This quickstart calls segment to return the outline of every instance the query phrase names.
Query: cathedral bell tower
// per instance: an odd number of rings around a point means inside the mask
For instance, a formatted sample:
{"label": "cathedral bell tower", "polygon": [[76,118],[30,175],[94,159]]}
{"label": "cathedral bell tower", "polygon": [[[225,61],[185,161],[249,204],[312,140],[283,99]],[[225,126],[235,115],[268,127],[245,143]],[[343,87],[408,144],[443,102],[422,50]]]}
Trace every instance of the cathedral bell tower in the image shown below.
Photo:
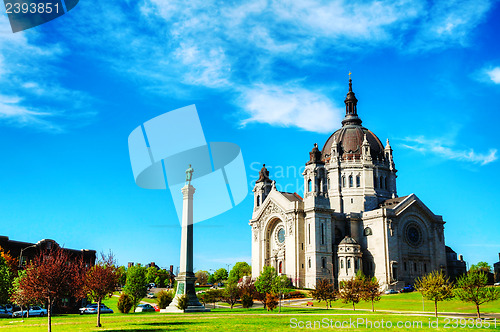
{"label": "cathedral bell tower", "polygon": [[257,181],[253,190],[254,194],[254,211],[258,210],[265,200],[272,188],[272,182],[269,177],[269,172],[263,163],[263,166],[259,173],[259,177]]}
{"label": "cathedral bell tower", "polygon": [[324,205],[328,205],[327,199],[328,195],[327,188],[327,175],[325,167],[325,163],[322,159],[322,155],[318,147],[317,143],[315,143],[313,148],[309,154],[311,159],[307,163],[303,173],[304,179],[304,201],[305,207],[311,206],[311,207]]}

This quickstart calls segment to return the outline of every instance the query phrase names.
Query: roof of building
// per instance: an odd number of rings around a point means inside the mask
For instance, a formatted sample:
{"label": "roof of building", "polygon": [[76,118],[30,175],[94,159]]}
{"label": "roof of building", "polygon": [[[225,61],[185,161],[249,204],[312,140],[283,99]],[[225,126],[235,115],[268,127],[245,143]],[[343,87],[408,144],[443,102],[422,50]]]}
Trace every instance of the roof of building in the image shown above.
{"label": "roof of building", "polygon": [[344,238],[339,244],[353,244],[358,245],[358,244],[352,237],[346,236]]}
{"label": "roof of building", "polygon": [[294,192],[294,193],[285,192],[281,192],[282,195],[290,201],[301,201],[304,199],[301,196]]}
{"label": "roof of building", "polygon": [[397,206],[399,204],[406,198],[410,195],[407,195],[405,196],[393,198],[386,200],[379,205],[380,207],[389,208],[393,208]]}

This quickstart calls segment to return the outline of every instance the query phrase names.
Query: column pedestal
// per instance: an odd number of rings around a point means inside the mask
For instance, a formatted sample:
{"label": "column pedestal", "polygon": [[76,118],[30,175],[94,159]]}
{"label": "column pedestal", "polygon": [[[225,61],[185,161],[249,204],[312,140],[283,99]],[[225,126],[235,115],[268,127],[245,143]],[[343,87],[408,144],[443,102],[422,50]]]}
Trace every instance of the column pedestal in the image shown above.
{"label": "column pedestal", "polygon": [[[189,184],[188,184],[182,188],[183,198],[182,232],[181,241],[180,268],[179,275],[176,277],[177,285],[175,296],[170,305],[165,309],[161,309],[160,312],[169,313],[194,312],[207,312],[211,309],[206,309],[199,301],[196,295],[195,286],[196,277],[193,272],[193,195],[195,191],[195,188]],[[177,305],[180,297],[184,295],[184,294],[188,296],[188,307],[184,310],[177,308]]]}

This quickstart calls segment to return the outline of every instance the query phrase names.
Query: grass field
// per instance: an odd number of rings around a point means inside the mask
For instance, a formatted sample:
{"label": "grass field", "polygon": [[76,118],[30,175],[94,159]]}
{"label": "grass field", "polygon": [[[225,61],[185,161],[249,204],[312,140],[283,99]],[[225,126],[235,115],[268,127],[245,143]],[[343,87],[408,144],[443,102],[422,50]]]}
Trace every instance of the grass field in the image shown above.
{"label": "grass field", "polygon": [[[375,303],[375,310],[379,309],[384,310],[418,311],[422,311],[423,310],[421,293],[413,292],[409,293],[387,295],[383,295],[381,301]],[[475,313],[476,309],[474,305],[469,303],[465,303],[454,299],[455,300],[438,302],[438,312],[450,312],[471,313]],[[481,313],[500,313],[500,299],[480,306]],[[344,304],[340,301],[333,302],[333,308],[352,308],[352,304]],[[363,301],[356,305],[356,309],[371,309],[371,303]],[[431,301],[424,301],[424,307],[426,312],[434,311],[434,303]],[[319,303],[313,301],[315,306],[317,306],[325,308],[325,302]]]}
{"label": "grass field", "polygon": [[[439,317],[437,328],[429,327],[430,322],[437,324],[433,315],[419,316],[413,315],[421,313],[422,307],[421,296],[417,293],[382,296],[382,301],[376,304],[376,309],[409,311],[414,310],[414,314],[405,314],[373,313],[363,310],[354,311],[345,309],[352,307],[338,302],[335,305],[343,310],[328,309],[317,305],[313,308],[289,307],[283,307],[281,315],[276,311],[268,312],[261,308],[255,309],[216,309],[209,313],[175,314],[145,313],[122,314],[118,312],[116,305],[118,299],[114,297],[104,302],[116,313],[102,315],[102,328],[95,328],[96,315],[81,316],[77,315],[54,316],[53,321],[53,331],[210,331],[285,331],[314,328],[321,329],[333,329],[344,323],[343,330],[356,331],[379,331],[383,330],[404,331],[425,331],[429,330],[438,331],[500,331],[500,318],[495,326],[491,321],[489,328],[468,327],[460,328],[460,321],[454,321],[449,318]],[[0,319],[0,330],[11,331],[46,331],[47,318],[30,318],[23,321],[19,319]],[[474,312],[473,308],[455,300],[441,304],[440,310],[467,312]],[[484,306],[483,312],[500,313],[500,300]],[[370,303],[360,303],[357,308],[370,308]],[[426,310],[432,311],[432,304],[426,302]],[[461,321],[471,326],[473,321]],[[371,321],[372,327],[367,326]],[[393,325],[388,329],[387,324]]]}

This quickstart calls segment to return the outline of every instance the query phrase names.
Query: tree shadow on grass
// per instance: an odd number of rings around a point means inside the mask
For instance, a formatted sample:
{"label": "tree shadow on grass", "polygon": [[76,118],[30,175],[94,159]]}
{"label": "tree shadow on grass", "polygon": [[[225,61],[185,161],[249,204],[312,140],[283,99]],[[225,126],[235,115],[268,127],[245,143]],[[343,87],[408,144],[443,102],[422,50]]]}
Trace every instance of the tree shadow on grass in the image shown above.
{"label": "tree shadow on grass", "polygon": [[131,332],[148,331],[158,332],[162,331],[161,332],[165,331],[165,329],[146,329],[142,328],[140,329],[126,329],[108,330],[104,330],[107,332],[125,332],[123,331]]}
{"label": "tree shadow on grass", "polygon": [[186,321],[178,322],[180,321],[170,322],[167,321],[163,322],[149,322],[137,323],[133,325],[148,326],[163,326],[182,325],[190,325],[195,324],[194,322]]}

